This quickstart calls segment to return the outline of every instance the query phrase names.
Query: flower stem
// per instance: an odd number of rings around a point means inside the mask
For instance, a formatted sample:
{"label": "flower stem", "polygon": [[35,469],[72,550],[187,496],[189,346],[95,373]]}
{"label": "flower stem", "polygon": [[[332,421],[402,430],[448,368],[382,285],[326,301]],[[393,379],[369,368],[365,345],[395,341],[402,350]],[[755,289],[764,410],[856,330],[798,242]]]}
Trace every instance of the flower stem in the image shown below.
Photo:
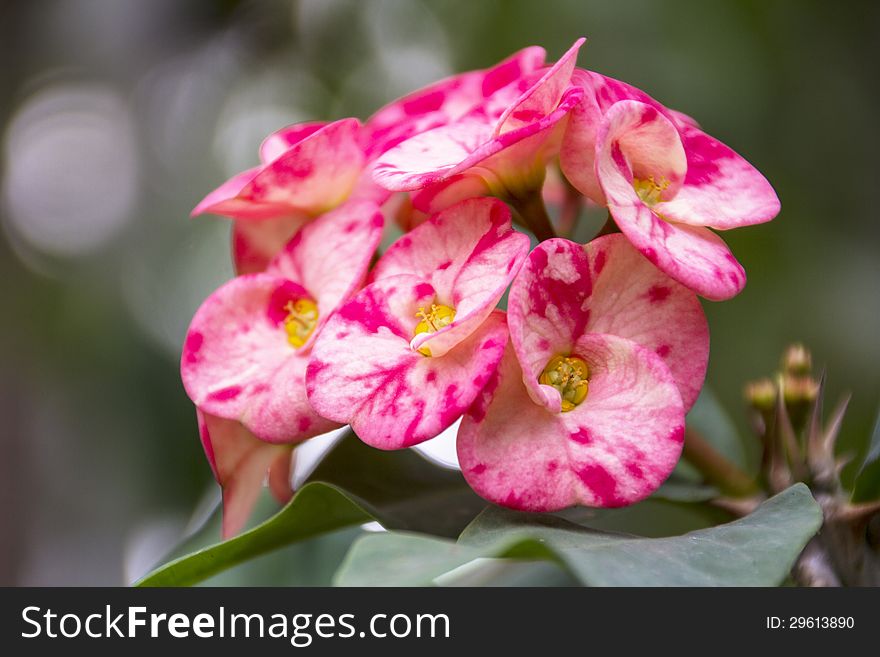
{"label": "flower stem", "polygon": [[690,428],[686,430],[683,456],[703,474],[708,482],[714,485],[725,494],[737,497],[744,497],[755,494],[759,489],[756,481],[745,472],[719,452],[695,430]]}
{"label": "flower stem", "polygon": [[540,188],[529,192],[523,196],[516,196],[509,199],[511,204],[527,227],[532,231],[539,241],[543,241],[556,237],[555,231],[545,206]]}

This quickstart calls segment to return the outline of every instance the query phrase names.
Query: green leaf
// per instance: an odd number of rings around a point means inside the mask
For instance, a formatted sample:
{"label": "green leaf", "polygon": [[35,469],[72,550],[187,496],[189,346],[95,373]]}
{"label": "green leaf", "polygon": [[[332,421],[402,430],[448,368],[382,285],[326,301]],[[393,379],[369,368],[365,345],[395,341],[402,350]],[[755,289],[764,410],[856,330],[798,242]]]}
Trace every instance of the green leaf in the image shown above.
{"label": "green leaf", "polygon": [[380,522],[388,529],[403,529],[455,538],[488,504],[473,492],[458,470],[435,465],[413,450],[382,451],[364,444],[353,432],[349,432],[320,463],[307,480],[333,484],[366,501],[381,512]]}
{"label": "green leaf", "polygon": [[561,565],[585,586],[717,586],[776,585],[783,581],[803,547],[821,526],[822,513],[805,485],[797,484],[763,503],[748,517],[717,527],[695,531],[678,537],[652,539],[594,531],[550,515],[526,514],[490,507],[465,530],[458,543],[417,535],[392,533],[367,536],[356,541],[334,580],[339,585],[427,585],[434,579],[476,559],[501,557],[551,560]]}
{"label": "green leaf", "polygon": [[305,485],[279,513],[256,527],[232,539],[213,545],[167,563],[141,579],[135,586],[188,586],[199,582],[232,566],[292,543],[353,524],[359,524],[375,519],[375,510],[369,509],[364,502],[350,496],[340,489],[326,484],[312,483]]}
{"label": "green leaf", "polygon": [[880,413],[878,415],[867,452],[856,478],[854,486],[853,500],[857,502],[871,501],[880,498]]}
{"label": "green leaf", "polygon": [[695,430],[718,451],[741,468],[749,471],[749,465],[743,443],[733,422],[709,386],[704,386],[698,398],[686,418],[687,426]]}

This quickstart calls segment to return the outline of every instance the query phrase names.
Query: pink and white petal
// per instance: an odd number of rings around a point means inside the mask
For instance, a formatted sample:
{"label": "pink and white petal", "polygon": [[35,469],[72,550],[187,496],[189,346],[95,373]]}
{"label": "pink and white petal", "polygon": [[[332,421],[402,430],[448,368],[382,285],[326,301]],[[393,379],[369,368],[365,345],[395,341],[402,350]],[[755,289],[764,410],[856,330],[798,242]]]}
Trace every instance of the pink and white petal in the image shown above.
{"label": "pink and white petal", "polygon": [[584,247],[592,269],[592,295],[589,301],[589,318],[585,332],[611,334],[628,339],[655,352],[664,362],[672,374],[681,394],[685,410],[689,410],[697,398],[705,377],[709,352],[709,329],[701,304],[693,292],[663,273],[642,257],[621,233],[596,238]]}
{"label": "pink and white petal", "polygon": [[373,175],[374,182],[391,191],[412,191],[443,180],[458,171],[452,171],[472,153],[492,139],[493,125],[486,117],[479,114],[471,114],[454,122],[418,134],[385,152],[376,162]]}
{"label": "pink and white petal", "polygon": [[458,455],[464,476],[477,493],[496,504],[527,511],[553,511],[574,505],[609,507],[628,505],[646,497],[666,479],[680,457],[684,427],[684,411],[671,375],[656,355],[632,342],[615,336],[589,335],[578,341],[578,354],[591,364],[590,392],[584,402],[569,413],[552,413],[530,401],[514,354],[509,349],[495,378],[488,384],[462,421],[458,436]]}
{"label": "pink and white petal", "polygon": [[567,434],[558,413],[551,413],[542,406],[533,403],[523,383],[523,375],[512,347],[508,346],[499,366],[462,419],[457,436],[457,454],[462,473],[475,492],[488,501],[514,509],[541,511],[565,508],[576,501],[573,478],[565,473],[568,457],[565,441]]}
{"label": "pink and white petal", "polygon": [[501,116],[495,130],[496,136],[524,127],[541,119],[553,111],[558,105],[565,91],[569,86],[576,62],[578,51],[586,40],[580,37],[559,60],[542,74],[540,78],[515,101]]}
{"label": "pink and white petal", "polygon": [[284,307],[288,301],[295,300],[306,294],[302,287],[289,280],[265,274],[250,274],[233,279],[211,294],[195,313],[187,333],[181,357],[181,377],[186,392],[197,406],[207,413],[229,419],[240,420],[253,397],[265,389],[268,380],[281,362],[294,352],[283,326],[283,320],[288,314]]}
{"label": "pink and white petal", "polygon": [[526,389],[534,402],[553,412],[560,412],[561,397],[556,388],[538,383],[541,372],[554,356],[570,354],[575,342],[584,332],[590,319],[589,305],[592,286],[590,263],[583,246],[561,238],[543,241],[532,251],[512,285],[508,301],[508,320],[512,346],[521,365]]}
{"label": "pink and white petal", "polygon": [[349,201],[338,208],[315,219],[295,235],[267,268],[267,272],[297,282],[307,290],[318,305],[320,326],[342,302],[352,295],[361,285],[366,275],[372,257],[381,239],[384,225],[384,217],[376,204],[368,201]]}
{"label": "pink and white petal", "polygon": [[197,415],[202,443],[216,478],[223,491],[223,508],[222,535],[224,539],[231,538],[243,529],[260,494],[268,471],[281,458],[290,458],[290,447],[273,445],[260,441],[238,422],[217,417],[197,409]]}
{"label": "pink and white petal", "polygon": [[670,220],[695,225],[703,225],[722,230],[765,222],[774,218],[780,210],[780,202],[774,190],[765,177],[743,158],[725,145],[694,127],[688,127],[683,130],[684,147],[687,153],[687,174],[684,184],[675,196],[657,206],[657,211]]}
{"label": "pink and white petal", "polygon": [[352,190],[363,168],[364,156],[359,140],[360,122],[356,119],[345,119],[328,124],[292,146],[280,156],[264,167],[241,191],[237,198],[250,203],[276,205],[299,210],[312,214],[319,214],[333,208],[344,200]]}
{"label": "pink and white petal", "polygon": [[229,217],[255,220],[279,216],[289,212],[288,207],[275,203],[258,203],[241,199],[239,195],[242,191],[261,171],[263,167],[255,167],[235,175],[216,189],[208,194],[191,212],[192,217],[207,213],[215,214]]}
{"label": "pink and white petal", "polygon": [[232,229],[232,252],[236,273],[240,275],[264,271],[270,262],[302,227],[312,219],[307,215],[300,213],[257,220],[235,220]]}
{"label": "pink and white petal", "polygon": [[527,236],[512,229],[509,209],[500,201],[488,197],[463,201],[432,217],[393,244],[378,262],[372,275],[374,281],[401,274],[412,274],[431,282],[437,296],[434,302],[452,307],[457,311],[454,321],[437,332],[420,334],[412,340],[413,349],[428,348],[433,356],[441,356],[465,338],[482,323],[494,308],[525,259],[529,248],[529,240]]}
{"label": "pink and white petal", "polygon": [[329,122],[307,122],[290,125],[275,132],[264,139],[259,148],[260,161],[264,166],[275,160],[296,144],[317,131],[327,126]]}
{"label": "pink and white petal", "polygon": [[382,449],[396,449],[414,445],[434,437],[450,425],[467,409],[500,360],[506,340],[506,327],[503,313],[494,313],[467,339],[441,357],[425,357],[412,349],[397,320],[382,321],[382,315],[397,315],[394,310],[425,303],[420,286],[430,287],[413,277],[399,276],[372,283],[332,318],[314,345],[307,375],[307,387],[310,401],[320,414],[340,422],[348,422],[364,442]]}
{"label": "pink and white petal", "polygon": [[261,440],[272,443],[291,444],[338,429],[341,425],[319,415],[308,401],[305,380],[309,356],[306,348],[296,349],[290,347],[288,356],[279,362],[267,376],[264,383],[253,391],[241,415],[241,422]]}
{"label": "pink and white petal", "polygon": [[417,211],[431,215],[444,210],[461,201],[472,198],[491,195],[491,191],[487,183],[481,176],[470,173],[461,173],[412,193],[412,207]]}

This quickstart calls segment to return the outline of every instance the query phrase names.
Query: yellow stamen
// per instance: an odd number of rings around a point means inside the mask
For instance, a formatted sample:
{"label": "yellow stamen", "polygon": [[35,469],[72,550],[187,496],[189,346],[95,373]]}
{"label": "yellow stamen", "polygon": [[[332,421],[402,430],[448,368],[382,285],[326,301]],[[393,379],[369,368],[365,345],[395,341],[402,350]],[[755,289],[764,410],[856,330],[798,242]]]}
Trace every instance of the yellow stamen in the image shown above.
{"label": "yellow stamen", "polygon": [[[424,333],[434,333],[447,326],[454,320],[456,312],[455,309],[449,306],[438,304],[432,304],[429,312],[424,307],[420,307],[415,316],[421,320],[414,329],[414,336]],[[427,356],[431,356],[430,348],[426,347],[421,347],[419,352]]]}
{"label": "yellow stamen", "polygon": [[560,392],[562,399],[561,411],[565,412],[570,411],[586,399],[589,387],[589,367],[583,359],[575,356],[564,356],[558,355],[551,359],[547,364],[539,377],[539,383],[551,386]]}
{"label": "yellow stamen", "polygon": [[633,186],[641,201],[650,207],[654,206],[662,200],[661,193],[669,187],[670,181],[665,178],[661,178],[659,183],[655,182],[654,176],[651,176],[647,179],[633,179]]}
{"label": "yellow stamen", "polygon": [[300,348],[306,343],[316,327],[318,320],[318,308],[315,302],[309,299],[303,298],[295,301],[288,301],[283,309],[289,313],[284,320],[285,330],[290,344],[296,348]]}

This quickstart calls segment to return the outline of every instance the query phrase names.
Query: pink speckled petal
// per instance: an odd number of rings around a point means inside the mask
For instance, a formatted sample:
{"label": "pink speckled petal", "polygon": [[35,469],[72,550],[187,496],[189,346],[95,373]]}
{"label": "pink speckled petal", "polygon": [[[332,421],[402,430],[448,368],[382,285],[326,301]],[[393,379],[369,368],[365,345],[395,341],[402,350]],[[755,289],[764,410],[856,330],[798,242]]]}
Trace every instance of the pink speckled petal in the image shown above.
{"label": "pink speckled petal", "polygon": [[339,305],[350,297],[362,284],[374,253],[381,239],[384,225],[383,215],[374,203],[367,201],[349,201],[338,208],[319,217],[302,228],[267,267],[267,272],[296,282],[303,286],[317,303],[319,311],[319,328]]}
{"label": "pink speckled petal", "polygon": [[222,535],[225,540],[236,535],[243,529],[258,498],[268,471],[281,458],[290,459],[290,447],[269,444],[259,440],[237,421],[220,418],[196,409],[202,443],[216,479],[223,490],[223,508]]}
{"label": "pink speckled petal", "polygon": [[364,442],[382,449],[396,449],[410,446],[434,437],[454,422],[466,410],[499,362],[506,342],[506,326],[503,312],[495,312],[467,338],[443,356],[427,357],[411,349],[409,342],[416,323],[415,311],[434,297],[433,287],[414,276],[401,275],[380,280],[368,286],[339,310],[327,324],[314,345],[307,373],[307,388],[310,402],[323,416],[349,424]]}
{"label": "pink speckled petal", "polygon": [[598,507],[615,507],[634,503],[650,495],[667,478],[680,457],[684,431],[684,412],[675,382],[658,356],[628,340],[609,335],[588,335],[578,341],[576,353],[591,365],[590,390],[586,400],[569,413],[554,413],[532,403],[522,382],[522,375],[512,349],[508,350],[498,371],[464,417],[458,435],[458,456],[465,478],[478,494],[493,502],[511,508],[530,511],[553,511],[577,504]]}
{"label": "pink speckled petal", "polygon": [[576,62],[578,51],[586,40],[580,37],[572,46],[555,64],[547,69],[536,83],[528,89],[511,105],[502,113],[494,133],[498,135],[522,128],[538,121],[552,112],[558,105],[564,93],[569,86]]}
{"label": "pink speckled petal", "polygon": [[430,282],[436,294],[434,302],[452,307],[457,311],[454,322],[434,333],[423,333],[413,339],[412,346],[415,350],[426,346],[434,356],[441,356],[473,332],[492,311],[528,254],[529,240],[527,236],[512,229],[509,210],[505,204],[495,199],[481,198],[464,201],[434,216],[402,237],[389,248],[374,268],[372,281],[402,274],[411,274]]}
{"label": "pink speckled petal", "polygon": [[625,338],[653,351],[661,357],[675,379],[686,411],[693,405],[703,384],[709,356],[709,330],[701,304],[693,292],[670,278],[653,266],[632,247],[624,235],[614,234],[596,238],[584,247],[592,275],[592,295],[589,301],[590,318],[587,324],[587,332],[610,334]]}
{"label": "pink speckled petal", "polygon": [[442,80],[396,100],[377,111],[367,122],[364,129],[364,143],[369,156],[373,157],[382,153],[401,142],[422,132],[460,119],[483,100],[514,84],[523,77],[543,66],[546,53],[542,47],[528,47],[516,53],[489,69],[464,73]]}
{"label": "pink speckled petal", "polygon": [[263,167],[254,167],[236,175],[208,194],[191,212],[192,217],[207,213],[237,217],[244,219],[260,219],[277,216],[284,213],[286,208],[274,203],[255,203],[237,198],[243,188],[253,180]]}
{"label": "pink speckled petal", "polygon": [[270,164],[299,142],[328,125],[328,122],[306,122],[288,126],[273,133],[264,139],[259,148],[260,161],[264,165]]}
{"label": "pink speckled petal", "polygon": [[461,173],[437,183],[411,193],[412,208],[420,213],[433,214],[442,211],[463,200],[484,196],[491,196],[491,191],[487,183],[481,176],[470,173]]}
{"label": "pink speckled petal", "polygon": [[[648,144],[639,144],[623,138],[645,105],[631,101],[621,101],[610,108],[599,135],[596,169],[610,211],[621,230],[639,251],[665,273],[706,298],[714,300],[723,300],[736,295],[745,284],[745,273],[722,240],[706,228],[666,221],[654,211],[663,206],[662,201],[653,209],[641,201],[633,186],[633,178],[666,175],[678,170],[677,164],[666,167],[666,173],[661,173],[660,149],[647,157]],[[658,169],[651,171],[645,167],[645,162],[658,161]],[[668,134],[676,130],[667,120],[666,129]],[[674,149],[669,153],[676,159],[683,154]],[[635,153],[635,163],[629,160],[630,153]],[[658,118],[658,127],[667,119]],[[669,145],[665,139],[660,139],[662,145]],[[675,188],[673,183],[667,192]]]}
{"label": "pink speckled petal", "polygon": [[308,355],[289,344],[283,325],[287,312],[283,309],[287,302],[308,295],[302,287],[292,281],[266,274],[250,274],[233,279],[208,297],[196,313],[188,330],[181,360],[181,377],[188,395],[199,408],[212,415],[241,422],[263,441],[291,443],[328,431],[336,426],[321,419],[308,404],[303,381]]}
{"label": "pink speckled petal", "polygon": [[585,332],[591,314],[589,304],[592,287],[590,263],[582,245],[560,238],[543,241],[532,251],[512,285],[508,300],[509,326],[512,345],[522,366],[526,388],[533,401],[553,412],[559,412],[561,407],[560,393],[550,386],[540,384],[537,379],[550,359],[557,355],[569,355],[576,340]]}
{"label": "pink speckled petal", "polygon": [[657,205],[656,210],[668,220],[695,225],[703,225],[722,230],[769,221],[777,215],[780,209],[780,204],[775,192],[765,177],[743,158],[725,145],[694,127],[685,127],[683,131],[684,147],[687,153],[687,176],[681,189],[669,200]]}
{"label": "pink speckled petal", "polygon": [[271,260],[275,257],[304,224],[309,222],[311,218],[303,213],[257,220],[234,220],[232,231],[232,251],[236,274],[258,273],[265,270]]}

